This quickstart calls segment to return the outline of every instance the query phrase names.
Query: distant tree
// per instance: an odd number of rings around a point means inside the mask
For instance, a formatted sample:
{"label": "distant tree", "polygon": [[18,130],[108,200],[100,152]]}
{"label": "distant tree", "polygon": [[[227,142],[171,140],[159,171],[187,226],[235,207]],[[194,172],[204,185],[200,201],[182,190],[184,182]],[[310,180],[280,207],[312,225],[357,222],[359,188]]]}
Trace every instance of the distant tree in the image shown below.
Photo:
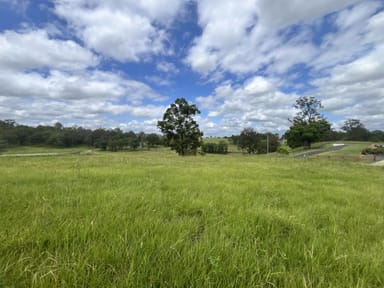
{"label": "distant tree", "polygon": [[152,148],[162,144],[161,137],[158,135],[154,133],[149,133],[151,134],[146,135],[146,141],[148,148]]}
{"label": "distant tree", "polygon": [[280,144],[279,137],[277,134],[269,133],[265,133],[261,134],[261,139],[258,146],[257,153],[260,154],[264,154],[268,152],[271,153],[276,151]]}
{"label": "distant tree", "polygon": [[91,142],[94,147],[97,148],[101,149],[102,151],[106,151],[108,146],[108,131],[102,128],[99,128],[93,131],[91,136],[92,140]]}
{"label": "distant tree", "polygon": [[59,122],[57,122],[54,124],[54,128],[57,130],[61,130],[65,127]]}
{"label": "distant tree", "polygon": [[301,97],[296,100],[295,108],[299,110],[296,116],[290,121],[292,124],[288,131],[285,133],[285,137],[289,146],[292,147],[297,147],[301,146],[305,147],[310,148],[313,142],[321,140],[326,133],[331,130],[331,126],[329,122],[320,114],[320,111],[323,107],[320,101],[314,97]]}
{"label": "distant tree", "polygon": [[341,129],[346,132],[346,140],[367,141],[369,137],[369,130],[367,130],[362,122],[358,119],[349,119],[344,122],[344,124]]}
{"label": "distant tree", "polygon": [[228,137],[232,140],[232,144],[236,145],[237,146],[238,145],[239,135],[233,135],[230,137]]}
{"label": "distant tree", "polygon": [[320,111],[323,107],[320,100],[319,100],[312,96],[310,97],[302,96],[304,97],[301,97],[296,100],[296,104],[294,104],[294,108],[298,109],[299,111],[292,121],[295,124],[305,124],[318,121],[325,118],[320,114]]}
{"label": "distant tree", "polygon": [[188,103],[186,99],[182,98],[178,98],[165,112],[162,121],[158,121],[158,127],[164,135],[166,144],[176,151],[180,155],[182,156],[190,154],[196,155],[197,149],[201,144],[203,133],[200,131],[198,123],[194,120],[193,116],[200,113],[197,107]]}
{"label": "distant tree", "polygon": [[204,153],[223,154],[227,154],[228,152],[228,143],[224,142],[226,141],[221,141],[218,143],[210,143],[212,142],[204,143],[202,145],[202,150]]}
{"label": "distant tree", "polygon": [[369,140],[375,142],[384,142],[384,131],[378,130],[373,130],[375,131],[371,131],[370,134]]}
{"label": "distant tree", "polygon": [[250,154],[253,153],[257,153],[260,145],[262,138],[261,134],[257,133],[253,128],[246,128],[242,130],[238,139],[238,144],[239,148],[246,152]]}
{"label": "distant tree", "polygon": [[140,147],[143,148],[145,147],[146,139],[146,134],[143,132],[141,132],[137,134],[137,136],[139,144]]}
{"label": "distant tree", "polygon": [[7,141],[0,136],[0,153],[5,151],[7,149],[8,145]]}

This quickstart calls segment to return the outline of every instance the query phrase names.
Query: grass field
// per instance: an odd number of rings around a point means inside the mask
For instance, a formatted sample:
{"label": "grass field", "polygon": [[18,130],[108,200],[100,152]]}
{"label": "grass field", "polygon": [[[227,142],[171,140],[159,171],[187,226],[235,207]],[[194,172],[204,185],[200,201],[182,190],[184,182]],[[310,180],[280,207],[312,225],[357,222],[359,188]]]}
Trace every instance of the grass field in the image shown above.
{"label": "grass field", "polygon": [[81,147],[63,148],[50,147],[42,146],[17,146],[15,147],[11,147],[1,153],[0,155],[4,155],[23,154],[29,154],[50,153],[55,153],[62,154],[60,153],[68,154],[78,152],[83,152],[89,150],[89,148],[85,146],[84,147],[80,146]]}
{"label": "grass field", "polygon": [[351,162],[280,158],[234,155],[210,155],[194,157],[180,157],[171,152],[134,152],[130,153],[100,153],[93,155],[73,155],[58,157],[1,157],[0,163],[0,287],[349,287],[384,287],[384,168]]}

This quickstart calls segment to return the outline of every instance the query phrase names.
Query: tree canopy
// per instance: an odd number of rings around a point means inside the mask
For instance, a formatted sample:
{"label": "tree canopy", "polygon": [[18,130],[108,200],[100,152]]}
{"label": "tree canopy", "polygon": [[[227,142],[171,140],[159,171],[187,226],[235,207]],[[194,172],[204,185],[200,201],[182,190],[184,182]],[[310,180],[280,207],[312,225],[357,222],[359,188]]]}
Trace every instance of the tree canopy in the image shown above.
{"label": "tree canopy", "polygon": [[196,114],[200,114],[200,112],[196,105],[190,105],[185,98],[177,98],[164,113],[162,121],[158,121],[157,125],[165,137],[165,143],[173,149],[180,155],[196,155],[197,149],[201,144],[203,133],[200,131],[199,126],[195,119],[193,118]]}
{"label": "tree canopy", "polygon": [[347,140],[349,140],[366,141],[369,137],[369,132],[365,127],[363,123],[358,119],[347,119],[341,129],[346,132]]}
{"label": "tree canopy", "polygon": [[294,118],[290,121],[292,124],[288,131],[286,132],[285,136],[287,140],[289,146],[293,147],[297,147],[301,146],[309,148],[311,147],[311,143],[321,140],[324,135],[331,130],[331,126],[329,122],[321,115],[320,111],[323,107],[320,100],[319,100],[314,97],[305,97],[305,96],[297,99],[294,107],[299,110]]}
{"label": "tree canopy", "polygon": [[252,128],[246,128],[241,131],[238,141],[238,144],[239,148],[246,152],[250,154],[252,153],[256,153],[258,150],[261,139],[261,135],[258,133]]}
{"label": "tree canopy", "polygon": [[149,148],[163,144],[160,135],[152,134],[148,135],[142,132],[138,133],[131,131],[125,132],[118,128],[112,129],[106,129],[100,128],[93,130],[75,126],[71,127],[64,127],[61,123],[57,122],[54,126],[42,126],[32,127],[18,124],[13,120],[0,120],[0,150],[4,150],[8,147],[28,145],[40,145],[64,148],[80,146],[87,146],[110,151],[131,150],[135,150],[139,148]]}

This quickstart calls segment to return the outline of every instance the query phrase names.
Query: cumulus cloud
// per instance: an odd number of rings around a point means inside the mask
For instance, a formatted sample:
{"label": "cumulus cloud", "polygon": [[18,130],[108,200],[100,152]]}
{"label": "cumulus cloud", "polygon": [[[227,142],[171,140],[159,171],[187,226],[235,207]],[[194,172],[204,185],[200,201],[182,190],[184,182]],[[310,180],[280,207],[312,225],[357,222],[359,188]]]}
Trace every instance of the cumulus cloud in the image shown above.
{"label": "cumulus cloud", "polygon": [[37,72],[25,73],[21,72],[17,73],[0,72],[0,95],[10,97],[36,97],[48,99],[87,99],[92,100],[100,98],[107,99],[115,99],[123,96],[129,103],[139,104],[144,99],[148,99],[156,101],[164,100],[164,97],[154,91],[144,83],[132,80],[127,80],[111,72],[93,71],[90,72],[84,71],[77,73],[69,73],[56,70],[52,70],[45,76]]}
{"label": "cumulus cloud", "polygon": [[81,38],[85,43],[89,47],[108,57],[121,61],[133,61],[137,62],[141,60],[143,56],[162,54],[168,54],[172,52],[167,50],[167,33],[165,27],[171,23],[183,6],[185,0],[133,1],[108,1],[96,0],[92,1],[86,0],[73,1],[69,0],[55,0],[55,13],[70,23],[70,24],[77,36]]}
{"label": "cumulus cloud", "polygon": [[[230,84],[220,84],[211,95],[197,98],[202,107],[211,107],[207,114],[211,117],[219,117],[240,119],[242,128],[245,123],[274,123],[270,126],[280,130],[288,124],[285,120],[291,116],[292,108],[285,105],[287,101],[292,105],[297,97],[304,92],[316,96],[322,100],[328,114],[346,118],[358,118],[367,121],[367,127],[380,128],[384,114],[383,93],[384,66],[382,62],[384,39],[384,16],[382,1],[321,1],[317,3],[305,1],[292,1],[288,4],[283,1],[242,1],[235,5],[230,1],[202,1],[198,2],[199,24],[202,29],[202,35],[196,38],[185,60],[190,67],[205,77],[221,81],[228,72],[242,79],[246,79],[240,87],[234,87]],[[298,96],[294,93],[283,93],[285,86],[290,91],[300,91]],[[302,65],[306,70],[296,70],[297,65]],[[281,79],[271,84],[268,80]],[[264,75],[249,78],[252,75]]]}
{"label": "cumulus cloud", "polygon": [[19,32],[13,31],[6,31],[0,34],[0,69],[11,69],[11,70],[44,68],[45,67],[68,70],[84,69],[84,68],[97,65],[99,61],[97,57],[90,51],[82,47],[73,41],[69,40],[64,40],[50,39],[45,30],[28,30]]}
{"label": "cumulus cloud", "polygon": [[0,112],[3,117],[23,122],[28,118],[29,124],[50,124],[54,121],[60,121],[67,125],[78,124],[93,128],[108,126],[102,125],[108,123],[114,127],[120,126],[119,122],[114,122],[107,119],[114,116],[123,116],[127,118],[135,118],[144,119],[161,116],[164,106],[157,104],[144,104],[143,101],[163,101],[165,97],[157,93],[144,83],[125,79],[111,72],[95,71],[90,72],[84,71],[73,73],[53,70],[45,76],[36,72],[26,73],[20,72],[16,73],[0,72]]}
{"label": "cumulus cloud", "polygon": [[363,57],[359,58],[352,62],[335,66],[327,76],[315,80],[314,83],[318,88],[316,94],[324,99],[323,103],[326,109],[333,114],[342,116],[347,119],[353,118],[362,120],[369,129],[383,129],[382,124],[384,120],[384,61],[381,56],[384,52],[384,47],[380,45]]}
{"label": "cumulus cloud", "polygon": [[353,0],[333,1],[329,0],[316,3],[305,1],[292,1],[288,4],[284,1],[250,1],[252,0],[234,2],[229,0],[219,1],[202,0],[198,2],[199,24],[203,30],[202,35],[196,39],[185,61],[195,70],[205,75],[219,71],[228,71],[235,74],[241,74],[258,71],[268,65],[270,72],[285,73],[293,66],[300,63],[307,63],[315,57],[317,50],[308,34],[306,25],[297,26],[293,27],[296,31],[292,33],[292,25],[303,24],[311,24],[320,17],[359,1]]}
{"label": "cumulus cloud", "polygon": [[206,124],[208,130],[217,129],[218,133],[230,133],[234,134],[239,133],[241,129],[250,126],[254,127],[261,131],[276,131],[283,132],[289,124],[287,119],[292,117],[294,111],[292,105],[298,95],[282,93],[276,86],[276,80],[258,76],[249,78],[240,85],[234,86],[230,83],[225,83],[217,87],[212,95],[205,97],[198,97],[196,100],[201,107],[211,107],[208,116]]}
{"label": "cumulus cloud", "polygon": [[117,127],[121,123],[107,119],[114,116],[123,116],[127,118],[138,118],[142,119],[156,117],[164,107],[158,104],[146,104],[162,101],[167,98],[153,90],[150,86],[142,82],[129,79],[122,73],[98,70],[98,68],[102,60],[91,51],[72,40],[58,39],[44,30],[25,27],[22,31],[5,31],[0,34],[0,113],[3,118],[10,118],[22,123],[35,124],[50,124],[56,121],[60,121],[68,125],[79,124],[89,127],[95,128],[100,126],[105,127],[102,123]]}

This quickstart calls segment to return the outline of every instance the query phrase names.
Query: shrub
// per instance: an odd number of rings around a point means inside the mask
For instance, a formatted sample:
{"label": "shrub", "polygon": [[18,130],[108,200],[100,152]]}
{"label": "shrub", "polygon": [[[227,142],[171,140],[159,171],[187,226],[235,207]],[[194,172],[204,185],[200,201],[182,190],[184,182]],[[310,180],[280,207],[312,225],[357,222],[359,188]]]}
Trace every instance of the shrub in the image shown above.
{"label": "shrub", "polygon": [[277,153],[284,155],[289,155],[292,151],[292,150],[289,146],[283,145],[281,146],[279,146],[277,150]]}
{"label": "shrub", "polygon": [[204,153],[221,154],[227,154],[228,152],[228,144],[222,141],[221,140],[218,144],[216,143],[204,143],[202,146],[202,150]]}

